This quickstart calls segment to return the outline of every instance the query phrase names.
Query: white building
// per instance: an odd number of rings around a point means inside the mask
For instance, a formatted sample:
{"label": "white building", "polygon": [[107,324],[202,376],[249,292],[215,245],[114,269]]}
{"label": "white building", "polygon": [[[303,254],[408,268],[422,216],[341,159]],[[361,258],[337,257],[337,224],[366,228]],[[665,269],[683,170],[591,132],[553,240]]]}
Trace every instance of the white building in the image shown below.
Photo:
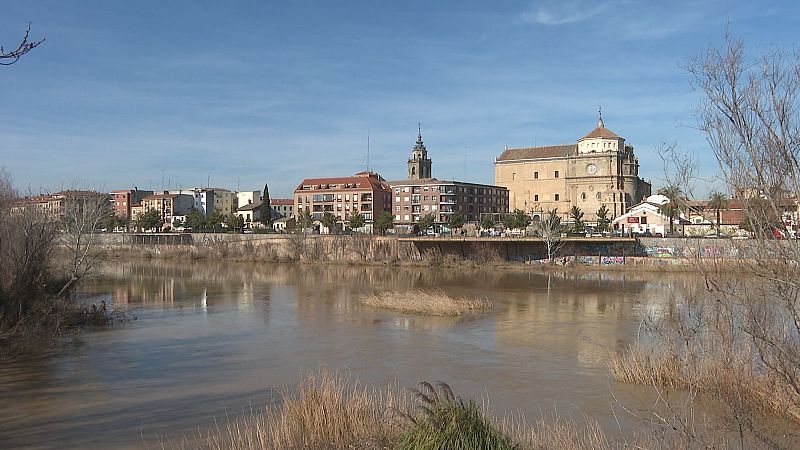
{"label": "white building", "polygon": [[[657,235],[664,236],[669,232],[669,218],[661,213],[661,205],[668,201],[665,196],[654,195],[649,197],[644,201],[630,208],[626,213],[616,217],[612,222],[614,230],[620,230],[624,235],[632,234],[643,234],[648,232],[655,236]],[[681,217],[674,217],[674,229],[680,231]]]}
{"label": "white building", "polygon": [[254,203],[261,203],[261,193],[258,191],[245,191],[236,193],[237,199],[237,208],[241,208],[247,205]]}
{"label": "white building", "polygon": [[197,211],[206,216],[210,214],[214,211],[219,211],[221,214],[226,215],[236,212],[237,208],[237,194],[226,189],[220,188],[195,188],[191,189],[175,190],[169,192],[175,194],[188,194],[193,196],[194,201],[193,208]]}

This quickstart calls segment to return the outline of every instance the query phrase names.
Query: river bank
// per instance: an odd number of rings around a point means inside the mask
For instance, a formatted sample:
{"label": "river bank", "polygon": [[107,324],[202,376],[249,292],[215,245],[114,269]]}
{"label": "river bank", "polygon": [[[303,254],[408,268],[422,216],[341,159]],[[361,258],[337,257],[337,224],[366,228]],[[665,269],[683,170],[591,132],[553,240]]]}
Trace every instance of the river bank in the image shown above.
{"label": "river bank", "polygon": [[696,271],[698,262],[712,261],[716,264],[730,264],[733,268],[737,263],[737,256],[744,253],[727,242],[710,240],[628,240],[624,242],[583,240],[569,241],[559,247],[552,261],[548,259],[542,243],[536,240],[492,240],[458,239],[442,241],[399,239],[395,237],[353,236],[276,235],[195,235],[190,239],[171,236],[171,241],[155,236],[149,236],[141,242],[122,239],[101,242],[111,259],[135,258],[290,263],[412,266],[427,267],[483,267],[501,270],[530,270],[535,267],[539,270],[592,270],[627,271]]}

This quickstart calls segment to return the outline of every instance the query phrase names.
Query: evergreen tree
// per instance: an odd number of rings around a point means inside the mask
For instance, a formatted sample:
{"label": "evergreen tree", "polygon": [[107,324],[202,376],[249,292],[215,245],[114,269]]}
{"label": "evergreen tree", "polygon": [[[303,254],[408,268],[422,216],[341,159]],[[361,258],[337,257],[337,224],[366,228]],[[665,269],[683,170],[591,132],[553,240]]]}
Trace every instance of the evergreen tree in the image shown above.
{"label": "evergreen tree", "polygon": [[225,219],[225,215],[224,215],[218,210],[213,210],[206,218],[205,222],[205,226],[208,228],[215,229],[221,226]]}
{"label": "evergreen tree", "polygon": [[460,213],[455,213],[448,219],[448,224],[451,229],[458,229],[464,226],[465,222],[464,216]]}
{"label": "evergreen tree", "polygon": [[375,222],[375,228],[379,231],[381,235],[385,235],[387,230],[393,227],[394,223],[394,216],[391,212],[385,211],[378,218]]}
{"label": "evergreen tree", "polygon": [[491,215],[489,214],[485,214],[481,219],[481,228],[486,229],[493,229],[495,225],[495,223]]}
{"label": "evergreen tree", "polygon": [[608,215],[608,210],[604,204],[597,210],[597,230],[601,232],[607,232],[609,228],[610,222]]}
{"label": "evergreen tree", "polygon": [[268,185],[265,183],[264,189],[262,195],[262,201],[260,209],[260,221],[268,228],[272,228],[273,217],[272,213],[271,202],[269,194]]}
{"label": "evergreen tree", "polygon": [[158,210],[152,209],[140,215],[139,216],[136,221],[136,226],[144,230],[156,229],[160,229],[163,224],[163,220]]}
{"label": "evergreen tree", "polygon": [[363,216],[360,212],[355,212],[351,217],[349,221],[349,225],[352,231],[361,228],[365,226],[366,222]]}
{"label": "evergreen tree", "polygon": [[233,229],[235,231],[244,228],[244,218],[236,214],[232,213],[225,217],[225,225],[229,228]]}
{"label": "evergreen tree", "polygon": [[432,227],[435,221],[435,217],[429,213],[422,217],[417,223],[420,231],[425,232]]}
{"label": "evergreen tree", "polygon": [[197,210],[193,209],[185,216],[184,226],[188,227],[194,230],[199,230],[203,228],[204,224],[204,217]]}
{"label": "evergreen tree", "polygon": [[573,231],[577,233],[583,232],[585,227],[583,221],[584,214],[581,210],[577,205],[573,205],[570,211],[570,217],[573,222]]}
{"label": "evergreen tree", "polygon": [[331,234],[335,231],[336,217],[330,212],[325,212],[322,217],[320,222],[324,227],[328,229],[328,233]]}

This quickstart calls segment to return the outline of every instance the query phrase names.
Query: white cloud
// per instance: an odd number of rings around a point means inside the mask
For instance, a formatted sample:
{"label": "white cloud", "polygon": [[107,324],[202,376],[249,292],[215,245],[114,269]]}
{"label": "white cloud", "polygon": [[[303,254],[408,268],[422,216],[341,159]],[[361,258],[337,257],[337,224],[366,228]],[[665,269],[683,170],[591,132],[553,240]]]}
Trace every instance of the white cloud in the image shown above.
{"label": "white cloud", "polygon": [[571,1],[548,1],[529,12],[523,13],[523,19],[527,22],[550,26],[555,26],[575,23],[587,20],[599,14],[607,7],[608,3],[604,2],[598,3],[592,1],[593,7],[583,2]]}

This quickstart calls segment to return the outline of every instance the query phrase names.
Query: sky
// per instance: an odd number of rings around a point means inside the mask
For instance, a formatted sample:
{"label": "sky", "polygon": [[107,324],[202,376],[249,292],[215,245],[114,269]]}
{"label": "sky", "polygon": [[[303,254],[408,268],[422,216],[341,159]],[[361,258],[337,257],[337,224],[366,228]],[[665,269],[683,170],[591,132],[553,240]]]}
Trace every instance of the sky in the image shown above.
{"label": "sky", "polygon": [[0,1],[0,44],[13,48],[31,21],[31,38],[47,40],[14,65],[0,68],[0,161],[23,192],[42,192],[77,186],[102,190],[181,188],[209,185],[242,190],[261,190],[267,181],[272,197],[288,197],[303,178],[351,175],[368,167],[389,180],[405,178],[407,160],[416,139],[418,122],[433,163],[433,177],[494,184],[493,162],[505,147],[571,144],[595,127],[600,106],[606,126],[636,148],[641,176],[659,187],[664,176],[656,149],[665,141],[697,156],[703,180],[695,193],[701,196],[717,187],[716,163],[702,133],[695,128],[694,108],[702,98],[691,88],[684,65],[711,45],[722,43],[726,28],[743,39],[752,54],[795,47],[800,17],[793,2],[573,0],[539,1],[238,1]]}

